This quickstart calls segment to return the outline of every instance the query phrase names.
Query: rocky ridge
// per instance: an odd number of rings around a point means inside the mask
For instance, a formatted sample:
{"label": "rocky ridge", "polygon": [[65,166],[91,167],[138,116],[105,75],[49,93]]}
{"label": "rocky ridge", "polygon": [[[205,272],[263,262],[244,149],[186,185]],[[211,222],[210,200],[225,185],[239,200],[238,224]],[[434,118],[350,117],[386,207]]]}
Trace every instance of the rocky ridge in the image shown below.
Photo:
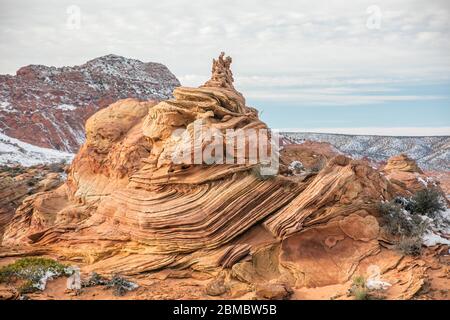
{"label": "rocky ridge", "polygon": [[286,132],[282,134],[288,143],[302,143],[306,141],[311,141],[329,143],[340,152],[353,158],[358,159],[365,158],[378,163],[385,162],[391,157],[401,154],[405,154],[417,162],[420,167],[425,170],[444,171],[450,172],[450,137],[446,136],[424,137],[405,137],[383,136],[350,135],[338,134],[313,133],[291,132]]}
{"label": "rocky ridge", "polygon": [[30,65],[19,69],[15,75],[0,75],[0,131],[5,135],[36,146],[74,153],[85,142],[84,129],[85,121],[97,111],[120,99],[131,98],[160,101],[170,98],[174,88],[180,86],[179,80],[163,65],[151,62],[147,63],[114,55],[108,55],[91,60],[80,66],[58,68],[39,65]]}

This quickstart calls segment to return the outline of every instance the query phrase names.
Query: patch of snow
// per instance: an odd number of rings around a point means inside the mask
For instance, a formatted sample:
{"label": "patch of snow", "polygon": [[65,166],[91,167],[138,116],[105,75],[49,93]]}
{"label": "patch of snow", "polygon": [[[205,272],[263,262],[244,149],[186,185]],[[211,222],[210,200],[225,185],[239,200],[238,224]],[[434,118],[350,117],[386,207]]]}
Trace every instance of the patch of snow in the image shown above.
{"label": "patch of snow", "polygon": [[423,244],[426,246],[434,246],[440,244],[446,245],[450,245],[450,240],[445,238],[444,238],[438,234],[430,231],[431,232],[429,232],[423,236]]}
{"label": "patch of snow", "polygon": [[73,105],[69,104],[61,104],[56,106],[53,108],[60,110],[67,111],[71,111],[77,109],[77,107]]}
{"label": "patch of snow", "polygon": [[81,283],[80,268],[76,266],[66,268],[65,272],[72,275],[67,279],[67,281],[66,286],[68,290],[81,290]]}
{"label": "patch of snow", "polygon": [[130,281],[126,281],[126,284],[125,289],[128,291],[132,291],[138,288],[139,286],[139,285],[135,283]]}
{"label": "patch of snow", "polygon": [[46,163],[51,163],[63,161],[71,162],[74,156],[74,154],[47,148],[38,147],[8,136],[0,132],[0,164],[4,165],[9,164],[19,164],[23,166],[29,166]]}
{"label": "patch of snow", "polygon": [[5,101],[1,101],[0,104],[0,111],[3,111],[9,113],[15,113],[18,111],[16,110],[15,110],[9,102]]}
{"label": "patch of snow", "polygon": [[50,270],[47,270],[43,276],[41,277],[37,283],[33,284],[34,287],[41,291],[45,290],[46,286],[48,280],[52,280],[54,276],[58,276],[58,274]]}
{"label": "patch of snow", "polygon": [[388,289],[391,285],[390,283],[382,281],[378,279],[368,279],[366,282],[366,287],[370,290],[384,290]]}
{"label": "patch of snow", "polygon": [[295,160],[296,161],[292,161],[288,168],[295,174],[297,174],[304,169],[304,166],[301,161]]}
{"label": "patch of snow", "polygon": [[381,280],[381,270],[379,266],[377,265],[370,265],[367,269],[367,271],[369,275],[368,279],[366,281],[366,287],[370,290],[385,290],[387,289],[392,285],[389,283]]}
{"label": "patch of snow", "polygon": [[353,158],[358,159],[366,157],[375,162],[386,161],[389,157],[403,153],[416,160],[418,165],[423,169],[430,170],[439,170],[450,171],[450,150],[449,146],[450,136],[412,137],[378,136],[338,134],[313,133],[303,132],[281,132],[282,136],[287,140],[291,142],[300,144],[308,140],[313,141],[330,143],[340,153],[351,156]]}
{"label": "patch of snow", "polygon": [[[424,224],[425,228],[426,228],[424,233],[422,236],[422,241],[423,245],[428,246],[434,246],[440,244],[446,245],[450,245],[450,209],[448,208],[444,211],[436,211],[432,217],[431,216],[416,214],[414,216],[420,218]],[[400,211],[406,220],[411,221],[413,218],[413,215],[407,210],[405,208],[411,200],[403,197],[396,197],[396,203],[402,206]],[[445,201],[444,198],[440,200]],[[431,182],[428,179],[427,182]]]}
{"label": "patch of snow", "polygon": [[446,245],[450,245],[450,210],[448,207],[446,211],[437,213],[435,218],[431,219],[430,228],[423,237],[423,244],[426,246],[434,246],[440,244]]}
{"label": "patch of snow", "polygon": [[423,185],[426,187],[428,187],[428,182],[424,180],[424,179],[419,176],[417,176],[417,180]]}
{"label": "patch of snow", "polygon": [[[46,119],[52,124],[56,131],[58,131],[59,135],[61,138],[61,142],[62,142],[64,146],[63,150],[66,151],[70,150],[70,146],[67,140],[67,136],[66,132],[62,129],[60,125],[61,123],[55,118],[54,114],[50,113],[47,114],[43,113],[42,116]],[[67,128],[70,128],[70,126],[66,125]]]}

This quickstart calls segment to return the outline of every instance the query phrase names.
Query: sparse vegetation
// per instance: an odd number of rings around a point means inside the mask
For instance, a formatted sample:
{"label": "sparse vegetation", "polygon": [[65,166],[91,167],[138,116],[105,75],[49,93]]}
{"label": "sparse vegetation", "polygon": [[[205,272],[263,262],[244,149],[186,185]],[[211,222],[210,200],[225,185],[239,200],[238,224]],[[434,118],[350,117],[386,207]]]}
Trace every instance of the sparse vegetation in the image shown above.
{"label": "sparse vegetation", "polygon": [[319,160],[312,166],[311,165],[310,169],[309,169],[311,173],[317,173],[319,172],[326,166],[327,160],[325,157],[321,156]]}
{"label": "sparse vegetation", "polygon": [[369,293],[369,291],[366,285],[366,281],[364,277],[360,276],[358,276],[353,279],[353,282],[349,291],[351,295],[353,295],[356,300],[367,300],[370,298]]}
{"label": "sparse vegetation", "polygon": [[396,247],[398,250],[407,255],[410,255],[415,256],[420,255],[422,247],[422,243],[423,241],[421,237],[417,236],[414,236],[410,237],[402,237],[397,244]]}
{"label": "sparse vegetation", "polygon": [[386,203],[382,203],[378,206],[380,210],[383,215],[386,230],[391,234],[396,236],[409,237],[414,237],[421,236],[425,232],[428,225],[420,216],[411,214],[397,201],[396,200]]}
{"label": "sparse vegetation", "polygon": [[293,161],[289,166],[289,170],[294,174],[299,174],[303,171],[305,171],[305,168],[301,161],[295,160],[297,161]]}
{"label": "sparse vegetation", "polygon": [[0,268],[0,282],[7,283],[18,281],[22,282],[19,288],[19,293],[29,293],[44,289],[46,279],[52,277],[57,277],[65,275],[70,276],[66,266],[54,260],[45,258],[33,257],[28,257],[26,258],[22,258],[9,265]]}
{"label": "sparse vegetation", "polygon": [[66,165],[66,161],[63,160],[57,163],[52,163],[48,165],[49,172],[50,171],[56,173],[60,173],[64,172],[64,168]]}
{"label": "sparse vegetation", "polygon": [[25,172],[26,170],[24,167],[20,166],[16,166],[0,165],[0,173],[5,172],[7,172],[10,176],[14,177],[21,174]]}
{"label": "sparse vegetation", "polygon": [[126,294],[126,292],[136,289],[138,285],[125,279],[119,275],[114,275],[111,279],[107,279],[94,272],[93,272],[88,280],[82,283],[82,287],[88,287],[102,285],[109,289],[113,289],[114,295],[118,296],[122,296]]}
{"label": "sparse vegetation", "polygon": [[348,292],[349,295],[353,296],[355,300],[381,300],[386,298],[383,294],[382,290],[378,289],[370,289],[367,287],[366,280],[363,276],[356,276],[353,280],[352,284]]}
{"label": "sparse vegetation", "polygon": [[36,185],[39,181],[39,178],[38,177],[34,177],[32,178],[27,181],[27,185],[30,187],[32,187]]}
{"label": "sparse vegetation", "polygon": [[99,273],[93,272],[88,280],[82,282],[82,287],[90,287],[94,286],[103,285],[107,284],[108,280],[98,274]]}
{"label": "sparse vegetation", "polygon": [[322,169],[318,168],[320,167],[314,166],[310,168],[310,172],[313,173],[317,173]]}
{"label": "sparse vegetation", "polygon": [[384,227],[388,233],[393,235],[399,238],[395,246],[398,250],[407,255],[420,255],[422,246],[423,238],[429,227],[431,219],[436,218],[440,211],[444,211],[446,207],[443,202],[440,193],[433,187],[428,189],[424,189],[418,192],[410,198],[405,198],[399,197],[389,202],[379,204],[379,209],[382,214],[384,222]]}
{"label": "sparse vegetation", "polygon": [[118,275],[114,275],[112,279],[107,282],[106,287],[108,288],[112,288],[115,295],[117,296],[121,296],[125,295],[126,292],[131,291],[137,288],[137,285],[134,283],[129,281]]}
{"label": "sparse vegetation", "polygon": [[442,211],[445,211],[446,207],[442,201],[440,193],[434,188],[428,188],[422,190],[418,192],[410,199],[410,203],[409,208],[412,213],[417,214],[425,215],[431,218],[434,218],[436,214]]}

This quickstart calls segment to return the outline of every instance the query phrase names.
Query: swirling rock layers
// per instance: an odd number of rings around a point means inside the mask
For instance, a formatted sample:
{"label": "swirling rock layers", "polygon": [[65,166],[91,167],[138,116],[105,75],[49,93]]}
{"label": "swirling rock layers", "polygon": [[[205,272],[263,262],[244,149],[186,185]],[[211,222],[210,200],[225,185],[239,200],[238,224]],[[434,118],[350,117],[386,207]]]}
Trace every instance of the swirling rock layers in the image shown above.
{"label": "swirling rock layers", "polygon": [[[281,151],[283,173],[270,177],[260,175],[261,162],[252,162],[250,157],[231,163],[209,163],[204,158],[200,163],[174,162],[173,154],[185,153],[191,161],[196,150],[205,150],[212,144],[219,152],[226,148],[227,130],[268,129],[260,119],[256,110],[245,105],[245,98],[232,86],[231,60],[221,55],[213,64],[212,79],[199,88],[176,88],[173,99],[158,103],[121,100],[92,116],[86,124],[87,140],[71,165],[66,183],[54,191],[37,194],[27,199],[16,212],[3,237],[3,246],[27,245],[71,260],[84,261],[89,271],[135,274],[167,268],[193,270],[211,275],[221,275],[215,281],[227,287],[252,285],[286,289],[286,297],[292,293],[290,288],[317,287],[346,283],[368,263],[382,263],[387,259],[392,265],[389,270],[396,269],[401,258],[379,245],[381,230],[376,203],[393,198],[400,187],[363,161],[355,161],[325,149],[318,154],[314,144]],[[410,297],[420,289],[424,268],[408,263],[396,271],[418,275],[407,289],[395,293],[396,297]],[[219,140],[201,139],[196,149],[188,138],[194,134],[198,123],[203,130],[216,130]],[[288,166],[294,160],[303,160],[308,174],[290,174]],[[246,149],[252,141],[248,140],[234,151]],[[175,135],[176,130],[182,130],[184,135]]]}

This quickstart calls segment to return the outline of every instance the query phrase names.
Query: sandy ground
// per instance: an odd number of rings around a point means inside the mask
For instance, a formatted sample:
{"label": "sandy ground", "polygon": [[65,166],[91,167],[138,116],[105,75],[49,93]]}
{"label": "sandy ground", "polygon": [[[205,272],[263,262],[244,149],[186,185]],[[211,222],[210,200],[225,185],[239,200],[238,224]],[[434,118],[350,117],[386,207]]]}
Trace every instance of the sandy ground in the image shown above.
{"label": "sandy ground", "polygon": [[[205,291],[206,286],[210,279],[206,274],[189,271],[177,271],[163,270],[163,271],[139,275],[134,277],[124,277],[140,286],[136,289],[127,293],[123,296],[116,296],[112,289],[101,286],[84,288],[78,293],[66,289],[67,278],[63,277],[48,281],[45,291],[25,295],[27,299],[37,300],[114,300],[118,299],[131,300],[163,300],[170,299],[181,300],[186,299],[190,300],[205,299],[255,299],[254,291],[242,289],[240,293],[233,296],[228,293],[218,297],[208,296]],[[446,254],[436,257],[433,252],[427,250],[420,258],[429,266],[425,283],[420,291],[412,298],[421,300],[438,299],[449,300],[450,278],[450,255]],[[292,300],[348,300],[354,298],[347,293],[352,281],[346,283],[314,288],[293,288]],[[0,299],[17,299],[21,296],[17,293],[16,284],[0,284]],[[0,258],[0,266],[7,265],[18,258]],[[397,275],[388,273],[382,276],[387,280],[393,279]],[[82,272],[82,280],[89,276],[82,271],[84,266],[80,265]],[[387,290],[396,290],[392,288]]]}

